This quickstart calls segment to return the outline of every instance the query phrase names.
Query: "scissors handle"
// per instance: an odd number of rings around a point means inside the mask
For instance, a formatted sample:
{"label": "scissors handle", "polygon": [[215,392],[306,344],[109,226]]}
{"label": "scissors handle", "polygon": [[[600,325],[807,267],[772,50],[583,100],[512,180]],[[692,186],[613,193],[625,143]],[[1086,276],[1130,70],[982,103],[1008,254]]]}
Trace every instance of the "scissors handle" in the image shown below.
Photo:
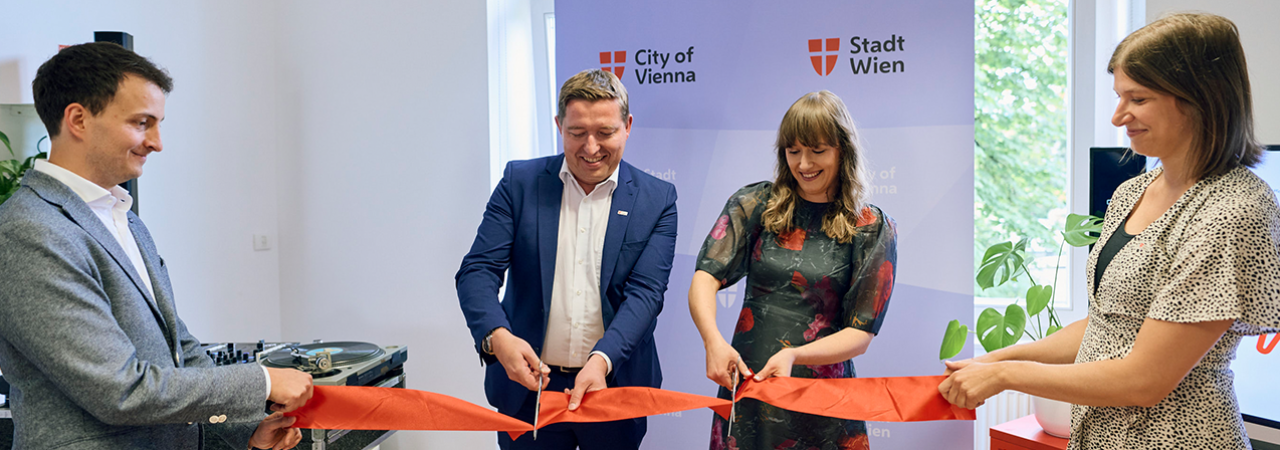
{"label": "scissors handle", "polygon": [[731,391],[731,408],[727,433],[727,435],[731,435],[733,423],[736,416],[736,393],[739,383],[739,379],[736,365],[730,369],[730,373],[733,383],[733,387]]}
{"label": "scissors handle", "polygon": [[542,392],[545,388],[545,378],[541,370],[543,364],[539,362],[538,380],[539,384],[536,401],[535,408],[533,439],[537,440],[538,422],[540,413],[541,399]]}

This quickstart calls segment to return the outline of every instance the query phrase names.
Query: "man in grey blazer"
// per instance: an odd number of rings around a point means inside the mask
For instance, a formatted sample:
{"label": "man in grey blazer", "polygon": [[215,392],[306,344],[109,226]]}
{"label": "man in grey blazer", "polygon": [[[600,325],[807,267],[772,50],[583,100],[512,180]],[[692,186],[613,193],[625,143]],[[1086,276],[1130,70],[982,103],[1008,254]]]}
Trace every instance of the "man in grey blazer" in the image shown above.
{"label": "man in grey blazer", "polygon": [[[15,431],[14,449],[199,449],[203,432],[214,433],[233,448],[292,448],[301,435],[281,413],[302,406],[311,396],[311,376],[295,370],[248,365],[215,366],[177,315],[167,270],[146,227],[129,209],[133,199],[118,184],[140,176],[148,154],[163,150],[158,129],[172,80],[149,61],[115,44],[97,43],[67,47],[39,68],[32,86],[37,110],[51,137],[50,160],[41,162],[23,178],[21,189],[0,207],[0,368],[11,385],[11,402]],[[271,417],[263,412],[268,401],[275,403]]]}

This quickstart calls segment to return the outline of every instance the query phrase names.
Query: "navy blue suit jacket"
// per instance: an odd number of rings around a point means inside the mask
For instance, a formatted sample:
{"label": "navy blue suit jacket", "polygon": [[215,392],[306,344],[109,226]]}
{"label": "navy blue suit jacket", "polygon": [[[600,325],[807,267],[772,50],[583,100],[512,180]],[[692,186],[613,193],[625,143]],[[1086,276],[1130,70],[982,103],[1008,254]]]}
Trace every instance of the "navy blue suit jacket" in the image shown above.
{"label": "navy blue suit jacket", "polygon": [[[483,363],[487,364],[485,386],[489,402],[501,412],[514,415],[531,391],[510,379],[495,358],[480,351],[484,336],[497,327],[507,327],[541,355],[548,319],[556,257],[560,207],[564,185],[559,175],[564,155],[509,162],[488,203],[476,237],[456,276],[456,287],[462,309]],[[638,386],[661,387],[661,372],[653,335],[657,317],[661,310],[673,259],[677,224],[675,186],[642,172],[624,161],[619,164],[618,184],[614,192],[602,253],[600,296],[605,333],[593,349],[609,356],[614,368],[607,380],[610,386]],[[502,303],[496,299],[505,274],[508,285]]]}

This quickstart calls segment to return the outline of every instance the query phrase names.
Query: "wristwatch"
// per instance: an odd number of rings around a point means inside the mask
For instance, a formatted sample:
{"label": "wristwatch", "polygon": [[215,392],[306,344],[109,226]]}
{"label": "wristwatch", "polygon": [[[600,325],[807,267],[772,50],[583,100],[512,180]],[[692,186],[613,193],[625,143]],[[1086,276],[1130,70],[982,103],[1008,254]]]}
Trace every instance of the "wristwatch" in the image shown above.
{"label": "wristwatch", "polygon": [[481,350],[485,353],[489,355],[494,355],[494,351],[492,345],[492,338],[494,333],[497,329],[506,328],[504,327],[498,327],[490,331],[484,338],[482,342]]}

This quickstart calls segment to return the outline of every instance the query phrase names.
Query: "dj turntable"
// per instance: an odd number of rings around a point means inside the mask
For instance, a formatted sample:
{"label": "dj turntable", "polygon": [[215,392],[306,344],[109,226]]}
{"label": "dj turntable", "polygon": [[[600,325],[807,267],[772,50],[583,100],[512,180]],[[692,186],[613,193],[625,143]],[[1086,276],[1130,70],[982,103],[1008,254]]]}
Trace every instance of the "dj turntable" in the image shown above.
{"label": "dj turntable", "polygon": [[258,361],[267,367],[294,368],[312,374],[314,385],[335,386],[369,386],[378,385],[381,380],[403,374],[403,366],[407,356],[407,346],[392,346],[380,347],[373,344],[361,342],[321,342],[301,345],[291,344],[266,354]]}
{"label": "dj turntable", "polygon": [[[405,387],[404,364],[407,358],[407,346],[379,346],[370,343],[354,342],[272,343],[261,341],[257,343],[239,343],[205,344],[204,349],[218,365],[255,363],[274,368],[293,368],[313,375],[313,384],[323,386],[348,386]],[[326,450],[366,449],[375,447],[391,435],[394,431],[344,430],[302,430],[303,438],[297,449]],[[206,439],[205,448],[215,448],[222,443]]]}

